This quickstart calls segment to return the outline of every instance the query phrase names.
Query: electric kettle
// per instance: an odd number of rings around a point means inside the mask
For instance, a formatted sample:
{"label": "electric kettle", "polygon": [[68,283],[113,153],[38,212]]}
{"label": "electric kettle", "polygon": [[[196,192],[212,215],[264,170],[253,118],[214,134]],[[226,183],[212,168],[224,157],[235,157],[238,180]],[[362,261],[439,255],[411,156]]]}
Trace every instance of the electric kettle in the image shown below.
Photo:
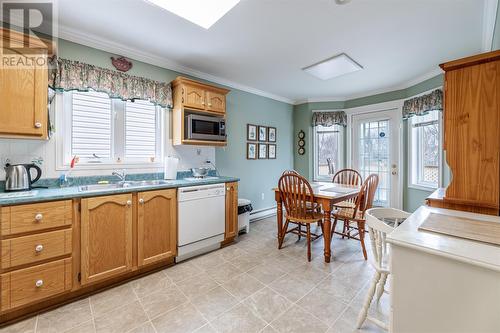
{"label": "electric kettle", "polygon": [[[6,164],[5,169],[6,174],[5,191],[26,191],[32,189],[32,184],[39,180],[42,174],[41,169],[37,165],[33,164],[18,164],[16,165]],[[31,174],[30,169],[35,169],[37,173],[33,180]]]}

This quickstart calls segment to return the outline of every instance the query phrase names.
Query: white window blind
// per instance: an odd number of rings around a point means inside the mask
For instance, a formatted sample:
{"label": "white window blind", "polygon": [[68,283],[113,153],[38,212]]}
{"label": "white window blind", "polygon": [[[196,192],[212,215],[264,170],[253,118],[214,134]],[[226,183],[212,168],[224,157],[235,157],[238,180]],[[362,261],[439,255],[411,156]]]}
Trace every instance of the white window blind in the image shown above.
{"label": "white window blind", "polygon": [[157,134],[157,115],[156,108],[151,102],[136,100],[135,102],[127,101],[125,107],[125,158],[130,159],[138,159],[151,158],[156,156]]}
{"label": "white window blind", "polygon": [[107,94],[95,92],[72,92],[72,115],[71,156],[77,155],[82,158],[89,158],[96,157],[108,159],[112,157],[112,123],[111,100]]}

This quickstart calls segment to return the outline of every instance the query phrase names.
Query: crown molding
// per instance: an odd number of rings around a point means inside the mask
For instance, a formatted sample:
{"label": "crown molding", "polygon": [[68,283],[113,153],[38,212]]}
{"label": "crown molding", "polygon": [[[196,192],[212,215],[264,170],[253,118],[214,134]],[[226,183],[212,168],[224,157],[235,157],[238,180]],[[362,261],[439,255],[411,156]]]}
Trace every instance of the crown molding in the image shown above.
{"label": "crown molding", "polygon": [[185,74],[191,75],[195,77],[243,91],[289,104],[293,104],[294,100],[251,87],[223,78],[187,67],[161,56],[156,55],[146,52],[90,34],[84,33],[68,27],[63,26],[59,26],[59,30],[58,37],[66,40],[115,54],[125,56],[133,59],[164,68]]}
{"label": "crown molding", "polygon": [[374,90],[358,94],[355,94],[342,97],[337,96],[333,97],[327,97],[311,98],[300,100],[296,100],[293,105],[298,105],[306,103],[323,102],[347,102],[347,101],[371,96],[395,91],[407,89],[418,84],[434,77],[438,75],[444,73],[439,67],[433,70],[404,83],[392,87]]}
{"label": "crown molding", "polygon": [[497,10],[498,6],[498,0],[485,0],[484,4],[483,13],[483,23],[482,46],[482,51],[487,52],[492,51],[493,40],[495,27],[496,23]]}

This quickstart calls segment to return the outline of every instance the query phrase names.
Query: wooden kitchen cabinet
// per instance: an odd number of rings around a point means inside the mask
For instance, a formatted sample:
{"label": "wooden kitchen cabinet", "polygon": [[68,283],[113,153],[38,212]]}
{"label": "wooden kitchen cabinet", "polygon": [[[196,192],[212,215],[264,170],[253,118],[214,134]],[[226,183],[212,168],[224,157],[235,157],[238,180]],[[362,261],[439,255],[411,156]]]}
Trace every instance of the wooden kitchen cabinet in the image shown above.
{"label": "wooden kitchen cabinet", "polygon": [[138,217],[137,221],[138,225],[137,231],[138,264],[139,267],[160,261],[171,257],[175,257],[177,250],[177,204],[176,189],[141,192],[138,193]]}
{"label": "wooden kitchen cabinet", "polygon": [[226,211],[225,238],[224,243],[230,242],[237,236],[238,232],[238,182],[232,182],[230,183],[226,183]]}
{"label": "wooden kitchen cabinet", "polygon": [[[2,39],[2,47],[1,51],[3,64],[0,70],[0,99],[2,103],[2,108],[0,114],[0,137],[19,137],[43,139],[47,138],[48,100],[48,73],[46,60],[52,49],[40,49],[40,53],[36,56],[37,61],[33,61],[33,54],[25,55],[16,53],[16,49],[11,49],[7,47],[18,47],[23,40],[24,35],[14,32],[7,33],[6,30],[0,28],[0,39]],[[30,46],[44,47],[41,41],[32,39]]]}
{"label": "wooden kitchen cabinet", "polygon": [[214,91],[208,90],[206,91],[207,109],[207,110],[215,112],[224,113],[226,108],[225,95]]}
{"label": "wooden kitchen cabinet", "polygon": [[81,201],[81,281],[82,285],[88,284],[115,276],[132,270],[133,234],[132,194],[123,194],[83,199]]}
{"label": "wooden kitchen cabinet", "polygon": [[202,87],[198,85],[188,84],[184,84],[182,88],[183,103],[185,107],[199,109],[205,109],[206,105],[205,100],[205,91]]}

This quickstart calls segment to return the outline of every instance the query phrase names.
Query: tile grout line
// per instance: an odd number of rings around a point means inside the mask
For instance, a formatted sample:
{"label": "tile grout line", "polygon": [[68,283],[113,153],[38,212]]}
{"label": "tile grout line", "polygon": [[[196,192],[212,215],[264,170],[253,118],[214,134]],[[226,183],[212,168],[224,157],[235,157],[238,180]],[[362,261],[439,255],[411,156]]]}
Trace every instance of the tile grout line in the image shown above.
{"label": "tile grout line", "polygon": [[92,319],[91,318],[94,329],[94,332],[97,332],[95,321],[95,317],[91,301],[90,297],[86,298],[88,299],[90,311]]}
{"label": "tile grout line", "polygon": [[[158,333],[155,326],[153,324],[150,317],[145,308],[140,298],[135,290],[135,289],[131,284],[130,288],[131,286],[132,291],[136,297],[141,307],[145,314],[148,319],[148,321],[137,326],[127,331],[128,332],[129,332],[143,325],[148,322],[150,323],[156,333]],[[151,293],[145,296],[145,297],[151,294],[153,293]],[[169,279],[167,275],[166,277],[168,279]]]}

